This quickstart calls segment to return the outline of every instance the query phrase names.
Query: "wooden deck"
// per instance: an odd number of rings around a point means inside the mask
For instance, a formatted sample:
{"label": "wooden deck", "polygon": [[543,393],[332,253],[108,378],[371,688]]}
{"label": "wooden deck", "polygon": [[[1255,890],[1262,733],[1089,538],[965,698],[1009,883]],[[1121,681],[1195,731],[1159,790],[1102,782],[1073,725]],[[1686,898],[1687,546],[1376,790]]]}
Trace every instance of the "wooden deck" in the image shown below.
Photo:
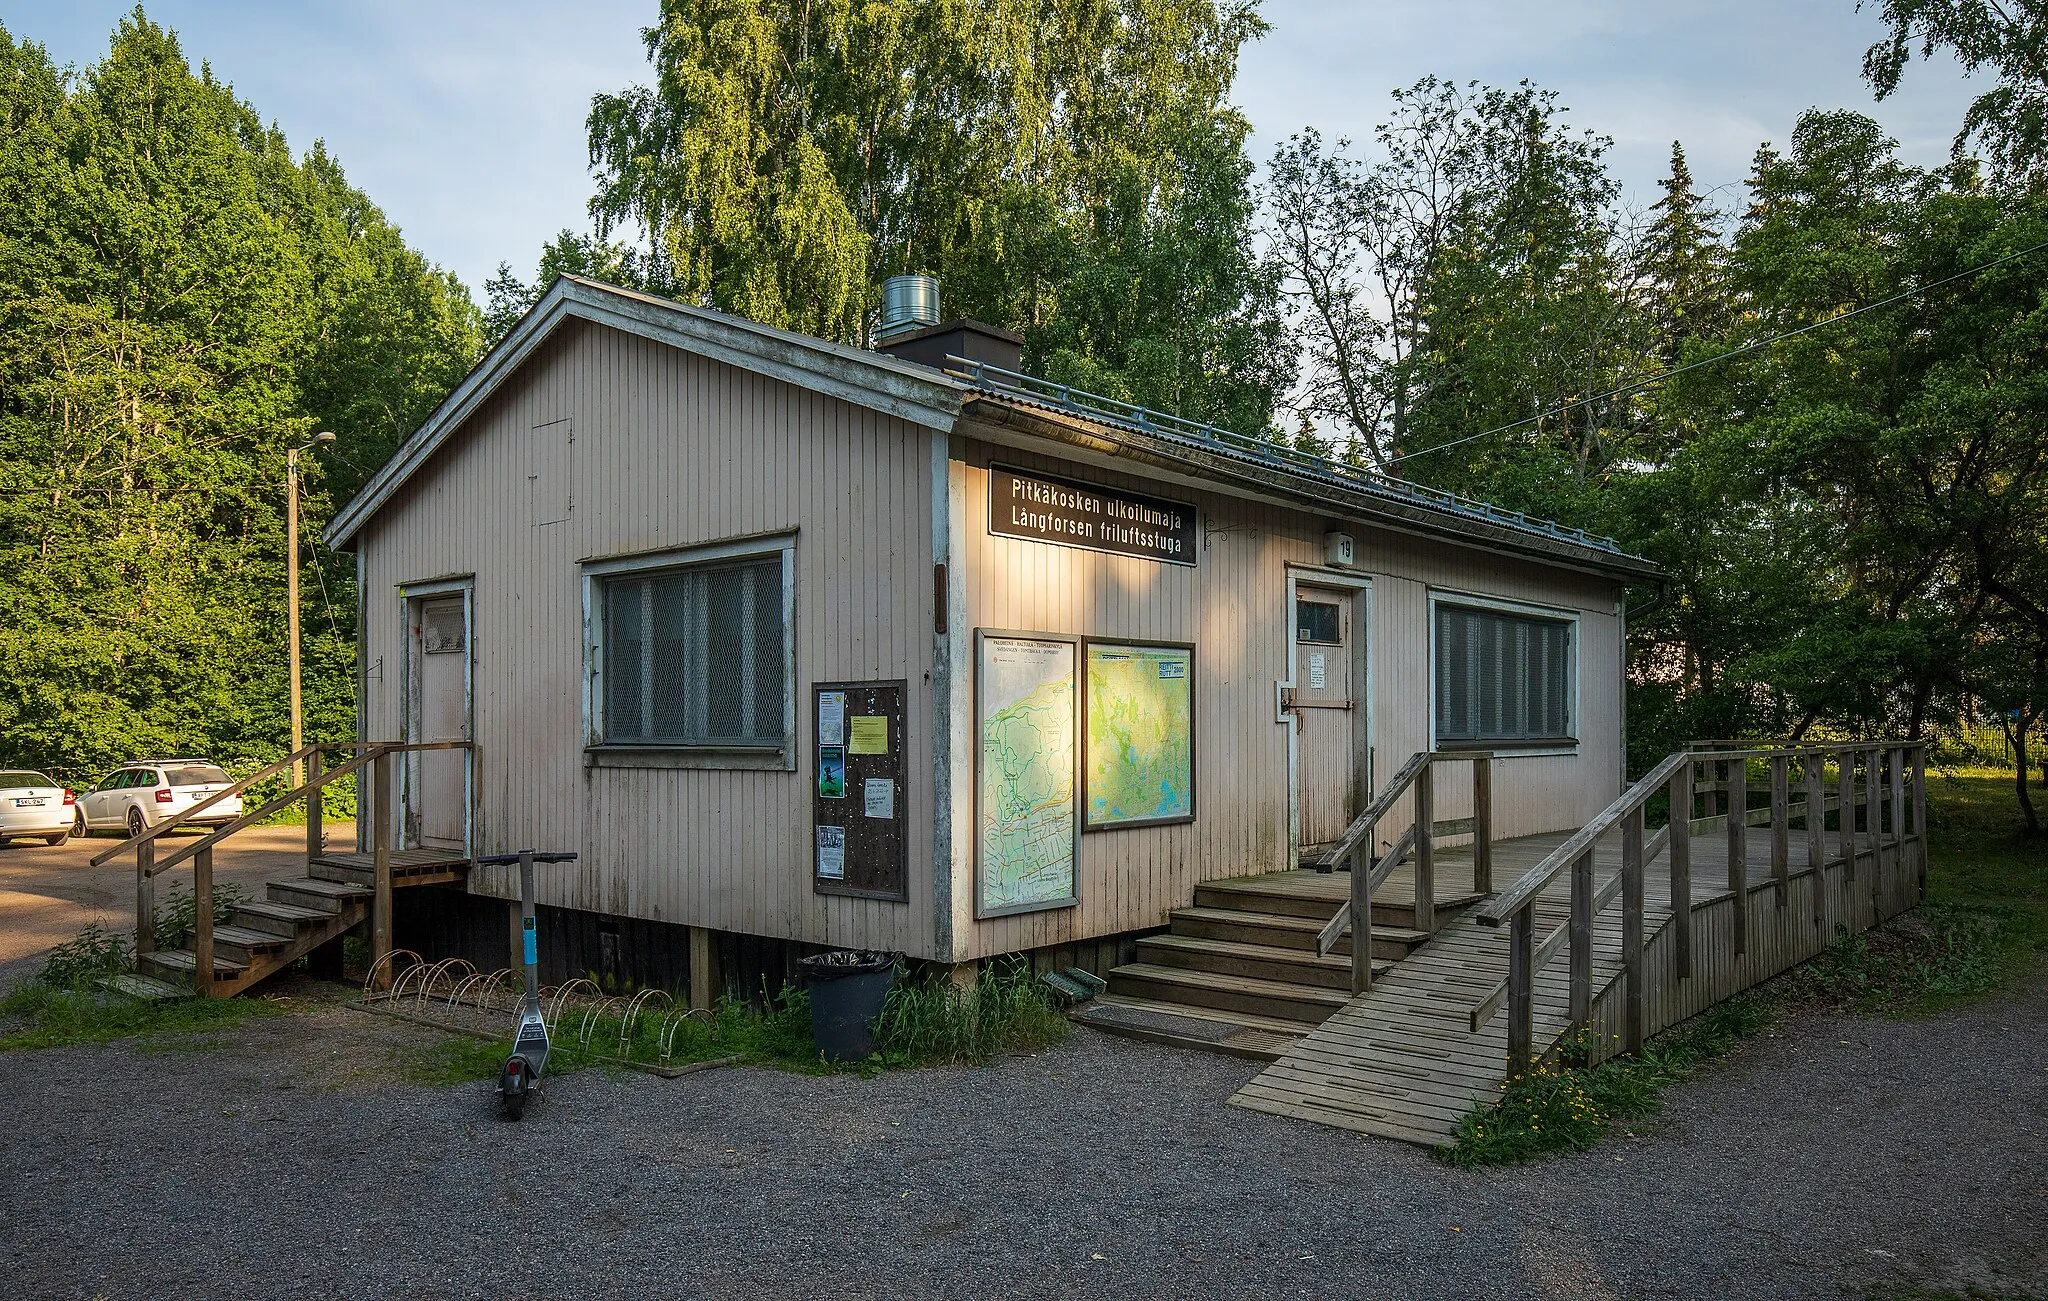
{"label": "wooden deck", "polygon": [[[1460,1116],[1497,1095],[1507,1077],[1507,1016],[1495,1015],[1474,1033],[1471,1012],[1509,974],[1507,932],[1481,924],[1469,908],[1327,1020],[1303,1035],[1231,1099],[1233,1105],[1431,1146],[1451,1143]],[[1805,833],[1787,839],[1782,879],[1768,834],[1747,838],[1745,900],[1730,887],[1728,837],[1720,833],[1691,836],[1692,971],[1679,973],[1667,852],[1644,873],[1646,1031],[1653,1033],[1818,953],[1844,932],[1856,932],[1917,902],[1916,833],[1869,848],[1858,834],[1854,860],[1842,861],[1839,833],[1828,831],[1819,876],[1809,867]],[[1594,920],[1592,1053],[1596,1061],[1617,1050],[1623,977],[1621,909],[1609,907]],[[1570,1029],[1568,965],[1561,955],[1537,972],[1533,987],[1535,1042],[1540,1053],[1555,1049]],[[1224,883],[1334,905],[1349,894],[1346,875],[1294,871]],[[1569,832],[1494,842],[1495,881],[1515,881],[1561,844]],[[1470,850],[1438,849],[1436,887],[1440,908],[1472,902]],[[1570,917],[1570,873],[1562,873],[1537,897],[1534,933],[1538,944]],[[1404,867],[1389,877],[1373,904],[1413,905],[1412,871]],[[1604,886],[1621,870],[1621,846],[1608,839],[1594,848],[1595,881]]]}
{"label": "wooden deck", "polygon": [[[457,882],[464,880],[472,861],[458,851],[413,848],[392,851],[389,856],[393,888]],[[374,856],[368,853],[327,851],[312,859],[313,866],[328,870],[313,872],[314,876],[368,886],[374,883]]]}

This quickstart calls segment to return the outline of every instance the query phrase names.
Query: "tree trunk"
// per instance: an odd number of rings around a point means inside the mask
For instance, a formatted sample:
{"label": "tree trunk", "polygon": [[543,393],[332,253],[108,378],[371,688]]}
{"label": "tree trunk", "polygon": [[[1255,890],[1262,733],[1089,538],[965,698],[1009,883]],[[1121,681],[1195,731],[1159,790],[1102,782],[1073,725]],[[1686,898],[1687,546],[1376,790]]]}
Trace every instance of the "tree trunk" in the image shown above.
{"label": "tree trunk", "polygon": [[[2034,720],[2030,714],[2022,713],[2019,719],[2007,725],[2007,731],[2012,743],[2015,762],[2015,787],[2017,799],[2023,816],[2027,833],[2031,835],[2040,833],[2040,825],[2029,791],[2029,771],[2028,736]],[[2048,766],[2048,756],[2044,756],[2044,766]]]}

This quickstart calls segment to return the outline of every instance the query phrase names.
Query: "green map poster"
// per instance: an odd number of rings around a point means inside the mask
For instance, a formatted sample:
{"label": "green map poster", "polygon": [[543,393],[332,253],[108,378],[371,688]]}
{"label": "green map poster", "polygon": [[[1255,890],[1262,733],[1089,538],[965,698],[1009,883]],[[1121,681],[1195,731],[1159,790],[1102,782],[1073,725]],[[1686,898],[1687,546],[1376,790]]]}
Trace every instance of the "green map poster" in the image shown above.
{"label": "green map poster", "polygon": [[1094,828],[1189,820],[1193,815],[1192,650],[1180,648],[1090,642],[1086,651],[1086,824]]}
{"label": "green map poster", "polygon": [[979,640],[978,697],[980,748],[977,801],[979,915],[986,916],[1069,903],[1074,899],[1077,840],[1077,651],[1073,641],[982,633]]}

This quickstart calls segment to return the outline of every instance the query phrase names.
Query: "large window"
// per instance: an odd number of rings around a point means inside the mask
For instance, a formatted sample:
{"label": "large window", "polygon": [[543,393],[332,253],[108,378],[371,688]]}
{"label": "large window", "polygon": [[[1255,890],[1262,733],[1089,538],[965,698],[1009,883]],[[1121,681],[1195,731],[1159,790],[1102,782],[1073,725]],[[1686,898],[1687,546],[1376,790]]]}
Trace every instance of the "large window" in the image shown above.
{"label": "large window", "polygon": [[595,650],[599,723],[596,739],[607,745],[763,750],[787,746],[791,705],[791,663],[788,642],[787,549],[779,547],[760,555],[714,555],[699,562],[606,567],[592,575],[597,639]]}
{"label": "large window", "polygon": [[1435,729],[1439,745],[1523,745],[1572,744],[1572,623],[1439,602],[1435,612]]}

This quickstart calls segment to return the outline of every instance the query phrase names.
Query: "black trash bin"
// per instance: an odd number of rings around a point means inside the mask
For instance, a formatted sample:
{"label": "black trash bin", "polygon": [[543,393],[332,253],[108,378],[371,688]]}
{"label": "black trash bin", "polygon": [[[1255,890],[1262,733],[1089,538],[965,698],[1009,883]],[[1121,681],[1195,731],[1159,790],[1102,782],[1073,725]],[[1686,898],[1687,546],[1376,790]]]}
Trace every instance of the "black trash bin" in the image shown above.
{"label": "black trash bin", "polygon": [[834,950],[804,958],[800,962],[809,989],[814,1047],[828,1061],[860,1061],[877,1052],[872,1026],[895,980],[897,954],[887,952]]}

